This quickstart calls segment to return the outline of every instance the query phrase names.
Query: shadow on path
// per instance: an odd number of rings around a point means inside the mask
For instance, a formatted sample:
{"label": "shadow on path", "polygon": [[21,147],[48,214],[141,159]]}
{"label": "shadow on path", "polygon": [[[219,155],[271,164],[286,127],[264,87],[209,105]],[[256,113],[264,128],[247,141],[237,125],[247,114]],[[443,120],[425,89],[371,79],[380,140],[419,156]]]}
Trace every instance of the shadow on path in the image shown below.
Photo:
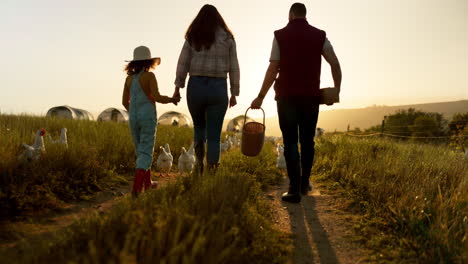
{"label": "shadow on path", "polygon": [[[316,192],[308,196],[303,196],[300,204],[293,204],[285,202],[281,203],[287,210],[289,214],[294,244],[294,257],[293,259],[295,264],[307,264],[311,263],[332,264],[339,263],[335,250],[332,247],[326,231],[320,221],[317,211],[317,204],[321,199],[320,193]],[[281,197],[281,192],[279,194]]]}

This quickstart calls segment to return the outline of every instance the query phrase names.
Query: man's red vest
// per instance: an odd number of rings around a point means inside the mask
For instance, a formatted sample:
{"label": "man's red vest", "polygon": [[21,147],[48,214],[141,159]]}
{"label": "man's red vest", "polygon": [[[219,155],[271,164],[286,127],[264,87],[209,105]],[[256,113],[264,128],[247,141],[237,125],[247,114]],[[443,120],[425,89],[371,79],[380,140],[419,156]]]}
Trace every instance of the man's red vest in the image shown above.
{"label": "man's red vest", "polygon": [[274,32],[275,37],[279,45],[280,53],[280,68],[279,75],[275,82],[276,98],[295,97],[300,97],[319,96],[321,67],[321,59],[322,51],[326,35],[325,31],[316,28],[308,24],[307,20],[303,19],[295,19],[290,21],[286,27]]}

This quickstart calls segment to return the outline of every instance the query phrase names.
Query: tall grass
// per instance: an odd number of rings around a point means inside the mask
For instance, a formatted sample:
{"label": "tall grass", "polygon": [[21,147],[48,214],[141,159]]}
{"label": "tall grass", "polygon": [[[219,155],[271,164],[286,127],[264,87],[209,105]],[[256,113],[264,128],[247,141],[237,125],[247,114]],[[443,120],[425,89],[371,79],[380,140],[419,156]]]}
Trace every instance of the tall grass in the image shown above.
{"label": "tall grass", "polygon": [[[8,263],[188,263],[286,263],[289,252],[288,246],[290,239],[272,227],[273,212],[261,191],[261,186],[266,185],[239,167],[233,167],[231,162],[239,155],[237,150],[223,156],[224,161],[216,174],[208,173],[201,177],[188,176],[177,178],[176,182],[170,183],[162,188],[145,193],[135,200],[127,199],[105,215],[79,221],[69,228],[56,234],[51,240],[34,243],[23,243],[19,249],[20,255],[10,255],[5,252],[0,253]],[[246,159],[242,161],[249,167],[262,163],[264,169],[258,168],[255,172],[266,175],[262,179],[275,184],[281,179],[270,173],[274,168],[274,163],[263,164],[262,160],[273,152],[271,144],[265,148],[260,157]]]}
{"label": "tall grass", "polygon": [[[237,150],[222,155],[221,166],[217,173],[198,178],[192,176],[182,177],[162,188],[145,193],[135,200],[126,199],[114,209],[104,215],[78,221],[71,227],[58,232],[49,240],[31,244],[20,244],[20,254],[9,255],[10,251],[0,252],[1,263],[200,263],[285,263],[290,240],[271,227],[272,210],[261,194],[269,185],[279,183],[283,178],[275,167],[275,156],[272,145],[267,144],[259,157],[247,158]],[[376,250],[375,259],[390,262],[425,263],[462,263],[467,260],[468,196],[468,163],[467,158],[443,146],[377,139],[357,139],[344,136],[332,136],[318,140],[313,174],[316,179],[338,183],[346,194],[365,215],[358,228],[366,245]],[[134,165],[134,154],[128,126],[123,124],[0,115],[0,212],[13,214],[44,207],[50,207],[61,201],[81,199],[111,183],[126,180],[119,175],[131,175]],[[45,143],[47,151],[39,160],[23,166],[15,159],[21,143],[32,143],[36,129],[44,128],[57,138],[61,127],[68,127],[69,149]],[[156,146],[169,143],[176,162],[181,146],[188,148],[192,139],[192,129],[158,126]]]}
{"label": "tall grass", "polygon": [[[85,199],[92,193],[102,189],[111,184],[125,182],[124,178],[118,175],[130,175],[135,165],[134,148],[129,129],[128,124],[61,119],[26,116],[0,115],[0,208],[1,216],[17,215],[33,210],[52,207],[63,201]],[[46,153],[42,155],[39,160],[24,164],[16,159],[22,148],[21,143],[32,144],[37,130],[43,128],[54,138],[58,138],[62,127],[66,127],[68,131],[68,150],[60,145],[50,144],[45,136]],[[188,128],[178,128],[163,126],[158,126],[156,140],[156,152],[158,146],[167,143],[171,144],[174,157],[178,157],[182,146],[188,147],[192,140],[192,130]]]}
{"label": "tall grass", "polygon": [[344,136],[336,136],[320,140],[317,144],[317,154],[313,173],[320,179],[328,179],[341,184],[349,195],[366,215],[366,221],[358,228],[370,239],[364,239],[368,246],[378,250],[379,255],[384,259],[424,263],[461,263],[467,260],[468,248],[467,230],[468,202],[468,161],[464,156],[452,151],[448,147],[425,144],[407,143],[378,139],[357,139]]}

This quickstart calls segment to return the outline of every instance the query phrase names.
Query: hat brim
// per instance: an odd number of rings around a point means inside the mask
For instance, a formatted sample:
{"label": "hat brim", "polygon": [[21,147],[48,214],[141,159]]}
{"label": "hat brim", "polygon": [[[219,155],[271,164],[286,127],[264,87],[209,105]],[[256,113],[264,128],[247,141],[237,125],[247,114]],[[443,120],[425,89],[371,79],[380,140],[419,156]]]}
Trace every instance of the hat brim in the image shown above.
{"label": "hat brim", "polygon": [[149,59],[133,60],[125,60],[125,62],[129,62],[140,61],[150,60],[154,60],[156,61],[156,65],[159,65],[161,62],[161,58],[159,57],[156,57]]}

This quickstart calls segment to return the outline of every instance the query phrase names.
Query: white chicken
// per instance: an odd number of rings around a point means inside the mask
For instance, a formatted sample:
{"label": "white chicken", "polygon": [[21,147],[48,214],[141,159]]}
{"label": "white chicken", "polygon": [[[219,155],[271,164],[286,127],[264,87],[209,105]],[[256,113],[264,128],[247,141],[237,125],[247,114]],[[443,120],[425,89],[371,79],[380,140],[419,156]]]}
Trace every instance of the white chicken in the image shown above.
{"label": "white chicken", "polygon": [[236,135],[232,135],[228,136],[228,138],[232,145],[232,147],[239,147],[240,145],[240,141],[237,137]]}
{"label": "white chicken", "polygon": [[279,155],[279,152],[280,148],[284,148],[283,147],[280,143],[276,143],[276,153],[275,151],[276,155]]}
{"label": "white chicken", "polygon": [[221,142],[220,147],[221,152],[225,152],[229,150],[231,148],[232,144],[232,143],[228,137],[224,142]]}
{"label": "white chicken", "polygon": [[67,128],[62,128],[61,131],[60,138],[56,140],[53,140],[49,133],[48,136],[48,138],[51,143],[54,144],[61,144],[65,146],[65,148],[68,148],[67,132]]}
{"label": "white chicken", "polygon": [[160,146],[160,152],[157,161],[157,166],[161,173],[160,172],[160,176],[162,176],[162,171],[165,171],[167,175],[171,169],[173,161],[173,157],[170,151],[170,149],[169,144],[165,144],[165,147]]}
{"label": "white chicken", "polygon": [[170,147],[168,143],[166,143],[164,147],[165,150],[168,155],[170,156],[171,160],[173,160],[173,157],[171,153]]}
{"label": "white chicken", "polygon": [[317,129],[316,127],[316,132],[315,137],[317,138],[321,138],[319,137],[323,136],[325,130],[322,128],[318,127]]}
{"label": "white chicken", "polygon": [[192,144],[190,146],[188,151],[187,151],[189,154],[194,156],[195,157],[194,147],[194,143],[192,141]]}
{"label": "white chicken", "polygon": [[18,156],[18,160],[25,162],[39,159],[41,153],[45,152],[45,147],[43,137],[44,136],[46,132],[44,129],[41,129],[36,132],[35,139],[33,145],[28,145],[24,143],[21,145],[24,149],[24,151]]}
{"label": "white chicken", "polygon": [[196,160],[195,155],[186,150],[183,146],[178,161],[178,169],[180,173],[191,173],[194,167]]}
{"label": "white chicken", "polygon": [[284,155],[284,147],[278,144],[277,147],[277,151],[278,155],[277,160],[277,167],[280,169],[286,169],[286,163]]}

